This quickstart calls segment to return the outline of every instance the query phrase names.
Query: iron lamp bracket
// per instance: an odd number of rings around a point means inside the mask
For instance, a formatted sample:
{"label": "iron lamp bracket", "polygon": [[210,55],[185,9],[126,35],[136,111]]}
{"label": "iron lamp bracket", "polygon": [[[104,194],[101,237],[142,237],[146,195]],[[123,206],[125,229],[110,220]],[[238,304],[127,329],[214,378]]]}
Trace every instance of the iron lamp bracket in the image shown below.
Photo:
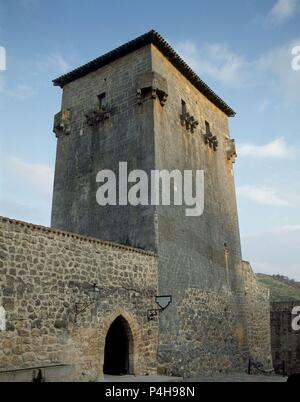
{"label": "iron lamp bracket", "polygon": [[165,296],[156,296],[155,299],[156,304],[158,304],[159,308],[157,309],[151,309],[147,311],[147,318],[149,322],[154,320],[160,313],[167,309],[172,302],[172,297],[171,295],[167,295]]}

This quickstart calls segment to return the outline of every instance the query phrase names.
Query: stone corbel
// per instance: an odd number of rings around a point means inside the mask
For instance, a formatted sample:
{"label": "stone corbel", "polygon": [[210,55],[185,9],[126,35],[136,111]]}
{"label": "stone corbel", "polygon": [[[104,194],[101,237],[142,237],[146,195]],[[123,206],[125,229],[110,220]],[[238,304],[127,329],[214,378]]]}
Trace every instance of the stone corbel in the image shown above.
{"label": "stone corbel", "polygon": [[187,130],[191,130],[191,132],[195,132],[194,131],[197,127],[199,124],[199,122],[193,117],[195,116],[189,115],[191,114],[187,112],[180,115],[181,123],[182,125],[186,127]]}
{"label": "stone corbel", "polygon": [[217,137],[215,136],[210,132],[209,132],[205,134],[204,135],[204,140],[205,144],[208,144],[210,148],[212,148],[216,152],[219,144]]}
{"label": "stone corbel", "polygon": [[227,160],[233,162],[231,163],[235,163],[237,156],[235,141],[234,139],[228,139],[227,141],[226,148],[227,156]]}
{"label": "stone corbel", "polygon": [[137,104],[140,105],[148,98],[157,99],[160,101],[161,106],[164,106],[167,100],[168,96],[168,87],[166,79],[156,72],[152,71],[144,74],[139,77],[137,81]]}
{"label": "stone corbel", "polygon": [[58,137],[64,134],[65,135],[69,135],[71,131],[71,114],[70,110],[66,109],[67,110],[63,110],[55,115],[54,122],[53,132],[55,133],[56,137]]}
{"label": "stone corbel", "polygon": [[85,114],[86,124],[91,127],[95,126],[104,121],[110,118],[110,113],[108,109],[106,108],[100,108],[96,110],[91,110]]}

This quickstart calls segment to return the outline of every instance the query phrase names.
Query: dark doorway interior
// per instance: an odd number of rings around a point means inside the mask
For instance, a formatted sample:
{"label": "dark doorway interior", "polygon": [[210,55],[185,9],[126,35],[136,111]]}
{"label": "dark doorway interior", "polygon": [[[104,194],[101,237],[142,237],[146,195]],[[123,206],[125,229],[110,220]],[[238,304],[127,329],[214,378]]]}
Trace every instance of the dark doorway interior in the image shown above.
{"label": "dark doorway interior", "polygon": [[115,375],[124,375],[129,374],[129,338],[128,333],[129,329],[128,324],[125,319],[120,316],[114,321],[110,327],[106,337],[105,347],[104,366],[104,374]]}

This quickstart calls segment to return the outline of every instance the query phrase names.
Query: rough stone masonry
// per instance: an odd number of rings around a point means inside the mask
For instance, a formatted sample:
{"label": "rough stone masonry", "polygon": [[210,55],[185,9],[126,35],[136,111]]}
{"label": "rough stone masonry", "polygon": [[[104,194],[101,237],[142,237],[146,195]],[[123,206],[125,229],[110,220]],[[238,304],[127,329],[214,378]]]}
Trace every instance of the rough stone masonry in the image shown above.
{"label": "rough stone masonry", "polygon": [[[209,88],[156,32],[152,31],[55,80],[54,84],[63,88],[62,110],[55,117],[54,130],[57,137],[57,150],[51,229],[43,229],[5,219],[0,222],[5,232],[1,239],[1,285],[0,302],[7,311],[7,330],[0,332],[1,354],[1,369],[35,366],[42,362],[74,365],[74,379],[101,379],[103,374],[103,353],[108,329],[119,313],[127,322],[131,361],[129,371],[136,373],[159,373],[186,376],[227,371],[245,371],[250,358],[267,369],[271,368],[270,316],[268,291],[258,285],[249,263],[242,261],[233,170],[236,155],[235,144],[229,135],[228,118],[235,115],[234,111]],[[105,168],[117,172],[119,162],[128,162],[128,170],[141,169],[149,173],[153,169],[205,170],[205,213],[198,217],[186,217],[185,206],[99,206],[96,201],[96,174]],[[85,295],[89,283],[94,282],[101,287],[100,304],[94,313],[88,310],[75,326],[72,317],[76,292]],[[147,321],[147,310],[154,307],[156,295],[172,295],[172,304],[154,321]],[[122,244],[117,250],[110,242]]]}
{"label": "rough stone masonry", "polygon": [[292,312],[294,308],[300,306],[300,301],[298,302],[275,302],[271,303],[271,329],[272,351],[274,368],[276,373],[289,375],[300,372],[300,332],[293,329],[292,325],[293,317]]}
{"label": "rough stone masonry", "polygon": [[[0,332],[0,381],[2,372],[14,370],[64,364],[74,368],[67,380],[97,381],[103,378],[103,373],[105,338],[110,325],[118,316],[122,316],[128,323],[128,334],[132,343],[129,360],[129,370],[136,375],[156,373],[156,359],[158,332],[157,322],[148,322],[146,313],[147,309],[155,307],[154,298],[157,292],[157,259],[152,253],[73,234],[3,218],[0,221],[1,232],[0,277],[0,302],[6,312],[6,330]],[[85,303],[87,298],[86,293],[91,283],[97,283],[101,293],[98,309],[89,309],[76,317],[74,305],[78,302]]]}

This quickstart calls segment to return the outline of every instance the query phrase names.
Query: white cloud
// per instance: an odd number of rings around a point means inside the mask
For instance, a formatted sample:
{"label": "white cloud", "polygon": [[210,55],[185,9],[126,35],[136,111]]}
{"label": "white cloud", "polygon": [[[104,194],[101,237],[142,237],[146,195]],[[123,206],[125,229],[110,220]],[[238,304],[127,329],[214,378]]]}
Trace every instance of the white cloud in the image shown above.
{"label": "white cloud", "polygon": [[71,69],[70,65],[63,56],[59,53],[54,53],[44,56],[42,56],[37,62],[37,67],[40,72],[54,73],[59,74],[63,74],[67,72]]}
{"label": "white cloud", "polygon": [[300,223],[295,223],[297,224],[286,224],[278,226],[274,226],[262,231],[242,236],[245,239],[249,238],[266,237],[270,236],[271,237],[275,237],[275,236],[279,237],[284,234],[289,235],[297,239],[298,244],[300,245],[300,236],[292,236],[297,233],[300,232]]}
{"label": "white cloud", "polygon": [[273,27],[281,25],[287,22],[295,16],[299,10],[299,0],[277,0],[276,2],[268,14],[264,21],[264,25],[267,27]]}
{"label": "white cloud", "polygon": [[290,107],[299,108],[299,100],[300,74],[296,73],[291,67],[292,59],[292,50],[296,45],[300,45],[300,37],[291,41],[280,47],[268,51],[255,61],[253,68],[253,82],[256,82],[265,92],[269,94],[269,98],[274,98],[274,95],[284,103]]}
{"label": "white cloud", "polygon": [[54,175],[53,171],[49,166],[41,164],[35,164],[27,162],[15,157],[12,156],[3,158],[1,170],[2,170],[2,175],[8,176],[17,182],[24,184],[30,187],[30,189],[37,193],[41,195],[48,195],[50,196],[52,192],[53,180]]}
{"label": "white cloud", "polygon": [[4,77],[4,73],[2,72],[0,72],[0,94],[4,89],[5,82]]}
{"label": "white cloud", "polygon": [[250,156],[256,158],[270,158],[287,159],[295,157],[296,151],[293,146],[288,146],[284,138],[279,138],[267,144],[263,145],[257,145],[248,143],[242,144],[238,147],[238,152],[240,156]]}
{"label": "white cloud", "polygon": [[46,226],[49,226],[50,222],[51,206],[51,202],[43,202],[39,199],[33,199],[29,202],[22,202],[22,200],[15,200],[13,196],[9,196],[3,197],[1,194],[0,201],[0,215],[19,220],[29,222]]}
{"label": "white cloud", "polygon": [[[245,56],[232,51],[226,44],[213,43],[198,47],[196,43],[192,41],[188,41],[180,43],[175,47],[189,65],[205,79],[211,79],[222,84],[224,87],[233,88],[243,88],[247,87],[263,91],[267,99],[274,99],[281,104],[285,104],[295,108],[299,107],[299,100],[300,74],[296,73],[291,67],[292,57],[292,50],[295,46],[300,44],[300,38],[296,38],[282,46],[267,51],[255,59],[249,61]],[[258,106],[262,113],[270,103],[265,101]]]}
{"label": "white cloud", "polygon": [[258,111],[261,113],[265,112],[269,106],[270,102],[268,101],[270,100],[265,99],[261,100],[261,101],[258,106]]}
{"label": "white cloud", "polygon": [[27,101],[27,100],[32,98],[33,97],[37,94],[36,90],[32,87],[26,84],[20,82],[18,83],[14,83],[14,86],[10,86],[9,88],[4,78],[4,75],[2,78],[0,72],[0,93],[2,94],[1,99],[2,103],[3,102],[8,99],[12,99],[18,101]]}
{"label": "white cloud", "polygon": [[190,66],[201,73],[219,81],[225,86],[234,87],[239,87],[247,84],[250,78],[248,72],[250,68],[250,63],[246,61],[244,57],[232,52],[225,44],[215,43],[205,45],[202,49],[198,50],[196,44],[190,41],[188,41],[179,43],[176,47],[178,51]]}
{"label": "white cloud", "polygon": [[186,40],[188,41],[181,42],[177,44],[176,48],[178,53],[183,57],[185,61],[190,67],[194,69],[198,69],[199,65],[198,66],[199,59],[198,61],[199,55],[199,54],[196,43],[192,41]]}
{"label": "white cloud", "polygon": [[[5,77],[3,72],[0,72],[0,92],[2,95],[0,100],[1,104],[10,99],[18,101],[26,101],[34,97],[39,93],[42,82],[49,82],[49,77],[42,79],[40,74],[55,75],[64,74],[72,68],[70,66],[63,56],[58,53],[54,53],[52,54],[40,57],[30,69],[33,73],[26,76],[22,76],[21,80],[16,79],[10,81]],[[23,81],[25,77],[26,81]]]}
{"label": "white cloud", "polygon": [[279,196],[274,189],[270,187],[250,185],[245,185],[237,188],[237,195],[243,198],[254,202],[258,204],[270,206],[291,206],[290,202],[287,198]]}
{"label": "white cloud", "polygon": [[6,95],[7,95],[14,99],[23,101],[32,98],[36,93],[36,92],[33,88],[28,85],[20,83],[17,83],[15,87],[9,90],[6,90]]}
{"label": "white cloud", "polygon": [[276,264],[274,264],[264,261],[266,262],[259,261],[255,261],[251,263],[252,269],[253,267],[254,272],[259,273],[270,275],[281,275],[286,276],[297,281],[300,281],[300,264],[285,264],[287,265],[281,267]]}
{"label": "white cloud", "polygon": [[242,237],[243,253],[244,258],[250,261],[255,272],[270,274],[270,275],[279,274],[287,276],[296,280],[300,281],[300,223],[289,224],[271,228],[263,232]]}
{"label": "white cloud", "polygon": [[4,157],[0,154],[0,186],[1,190],[0,197],[0,215],[8,216],[12,218],[40,224],[49,225],[49,219],[51,211],[51,199],[53,180],[53,171],[49,166],[42,164],[29,163],[19,158],[12,156]]}
{"label": "white cloud", "polygon": [[300,232],[300,224],[292,225],[284,225],[280,227],[274,228],[272,232],[275,234],[280,234],[278,235],[287,234],[291,234],[295,233]]}

